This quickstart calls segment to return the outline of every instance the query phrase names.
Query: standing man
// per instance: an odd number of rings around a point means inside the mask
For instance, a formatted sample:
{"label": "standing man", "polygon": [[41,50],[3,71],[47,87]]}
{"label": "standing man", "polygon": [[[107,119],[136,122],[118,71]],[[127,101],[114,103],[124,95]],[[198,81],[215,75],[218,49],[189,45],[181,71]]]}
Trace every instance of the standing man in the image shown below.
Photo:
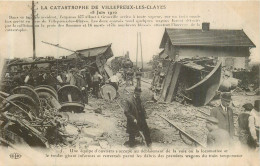
{"label": "standing man", "polygon": [[88,92],[92,84],[91,75],[87,67],[85,67],[85,68],[81,70],[81,76],[82,74],[84,79],[85,79],[87,86],[87,90]]}
{"label": "standing man", "polygon": [[93,93],[98,99],[99,88],[101,81],[103,78],[100,74],[96,71],[92,78],[93,85],[92,83],[93,87]]}
{"label": "standing man", "polygon": [[140,94],[141,96],[141,88],[135,88],[134,94],[131,99],[127,100],[126,105],[125,114],[127,118],[127,129],[126,131],[129,135],[129,141],[126,142],[125,145],[130,145],[128,146],[133,147],[135,144],[135,137],[139,132],[139,131],[143,132],[147,146],[151,146],[152,141],[151,143],[150,133],[146,120],[147,116],[145,110],[141,101]]}
{"label": "standing man", "polygon": [[231,94],[229,93],[223,93],[221,96],[221,104],[217,107],[212,109],[209,116],[214,117],[218,120],[218,127],[225,130],[229,133],[229,134],[232,139],[234,135],[234,125],[233,114],[233,110],[229,107],[231,100]]}
{"label": "standing man", "polygon": [[206,128],[207,128],[209,132],[207,136],[207,146],[210,147],[229,147],[230,143],[230,137],[227,131],[218,127],[218,123],[219,123],[217,119],[213,117],[208,117],[206,123]]}
{"label": "standing man", "polygon": [[83,98],[85,104],[88,104],[88,96],[87,85],[85,80],[81,72],[82,71],[78,71],[78,73],[76,73],[75,77],[76,81],[76,85],[81,91]]}

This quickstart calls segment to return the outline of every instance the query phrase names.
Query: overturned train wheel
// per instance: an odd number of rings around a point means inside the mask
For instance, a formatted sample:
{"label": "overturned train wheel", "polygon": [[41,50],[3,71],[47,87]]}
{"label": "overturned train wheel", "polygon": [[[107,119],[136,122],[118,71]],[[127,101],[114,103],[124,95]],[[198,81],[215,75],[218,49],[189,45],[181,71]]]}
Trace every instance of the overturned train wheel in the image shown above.
{"label": "overturned train wheel", "polygon": [[30,96],[39,106],[40,104],[40,102],[39,97],[35,90],[28,86],[19,86],[17,87],[12,90],[13,95],[14,94],[24,94]]}
{"label": "overturned train wheel", "polygon": [[59,101],[61,104],[61,110],[63,111],[78,112],[82,112],[84,109],[84,103],[82,94],[78,87],[71,85],[66,85],[62,87],[58,90],[58,95]]}
{"label": "overturned train wheel", "polygon": [[[5,108],[8,112],[13,114],[16,115],[22,115],[26,117],[32,115],[35,117],[39,117],[39,109],[40,109],[38,104],[29,96],[24,94],[13,94],[6,98],[7,103],[9,100],[9,105]],[[31,118],[30,116],[29,118]]]}
{"label": "overturned train wheel", "polygon": [[55,92],[56,92],[55,88],[49,85],[40,85],[35,88],[39,88],[43,87],[48,88]]}
{"label": "overturned train wheel", "polygon": [[34,90],[39,94],[40,92],[44,92],[48,93],[53,96],[56,100],[58,100],[58,96],[56,90],[51,87],[47,86],[38,86],[40,87],[36,87]]}
{"label": "overturned train wheel", "polygon": [[115,99],[117,95],[117,91],[116,90],[112,85],[106,84],[102,86],[100,90],[101,95],[103,99],[109,100],[113,100]]}

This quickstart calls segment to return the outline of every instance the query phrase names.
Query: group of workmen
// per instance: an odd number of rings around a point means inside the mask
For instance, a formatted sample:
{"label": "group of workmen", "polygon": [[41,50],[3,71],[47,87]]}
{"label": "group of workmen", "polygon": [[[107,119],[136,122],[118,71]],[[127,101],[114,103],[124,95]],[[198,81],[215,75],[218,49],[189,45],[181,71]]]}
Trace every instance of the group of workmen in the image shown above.
{"label": "group of workmen", "polygon": [[[56,89],[58,89],[63,86],[68,84],[71,85],[77,86],[81,91],[83,95],[85,103],[87,104],[88,102],[88,90],[89,92],[91,88],[92,89],[92,93],[94,97],[98,98],[99,96],[99,89],[102,82],[104,81],[102,76],[96,71],[92,76],[90,73],[88,69],[84,68],[80,70],[76,68],[71,68],[68,70],[58,70],[55,72],[48,72],[40,71],[33,73],[34,72],[24,71],[25,72],[19,71],[13,75],[12,82],[13,80],[14,87],[23,85],[27,85],[35,87],[35,86],[42,85],[48,85]],[[10,77],[10,75],[7,76]]]}
{"label": "group of workmen", "polygon": [[[7,74],[6,77],[12,77],[12,81],[14,85],[13,87],[24,85],[30,85],[34,87],[40,85],[48,85],[58,90],[61,87],[68,84],[71,85],[77,86],[81,91],[83,95],[85,103],[87,104],[88,102],[88,93],[91,89],[92,90],[92,94],[94,98],[99,98],[100,94],[100,89],[101,85],[105,83],[104,76],[100,75],[98,71],[96,71],[92,75],[86,66],[85,68],[79,70],[78,68],[71,68],[68,70],[64,70],[58,69],[57,71],[49,72],[45,72],[41,71],[31,72],[28,70],[23,71],[19,71],[15,74],[12,76],[9,75],[11,74]],[[118,89],[120,80],[119,79],[118,73],[116,73],[106,80],[106,83],[112,85],[116,90],[117,91]]]}
{"label": "group of workmen", "polygon": [[[210,116],[206,118],[206,127],[209,131],[207,135],[207,147],[211,148],[216,147],[231,147],[234,143],[234,136],[235,132],[234,128],[234,114],[232,108],[230,107],[232,99],[231,98],[231,93],[225,93],[227,92],[221,94],[221,104],[210,111]],[[141,94],[141,88],[136,87],[134,91],[134,95],[126,101],[125,115],[127,119],[127,129],[126,131],[129,135],[129,139],[124,145],[131,147],[135,147],[137,143],[135,140],[136,135],[142,136],[147,145],[147,146],[151,146],[152,142],[151,140],[149,128],[146,121],[147,117],[145,110],[140,98]],[[239,139],[242,145],[247,147],[250,149],[256,149],[259,145],[259,137],[260,115],[260,100],[256,100],[253,105],[249,103],[243,105],[244,111],[241,112],[238,117],[239,131]]]}

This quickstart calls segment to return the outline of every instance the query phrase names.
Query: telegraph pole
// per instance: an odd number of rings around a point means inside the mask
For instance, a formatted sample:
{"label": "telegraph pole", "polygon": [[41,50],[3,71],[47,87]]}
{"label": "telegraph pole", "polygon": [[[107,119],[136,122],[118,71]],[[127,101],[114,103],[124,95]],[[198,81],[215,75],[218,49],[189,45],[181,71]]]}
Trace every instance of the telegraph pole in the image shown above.
{"label": "telegraph pole", "polygon": [[142,49],[142,45],[141,32],[140,33],[140,45],[141,49],[140,47],[141,51],[141,57],[142,69],[143,71],[143,62]]}
{"label": "telegraph pole", "polygon": [[35,8],[34,4],[34,0],[32,2],[32,26],[33,40],[33,59],[37,58],[36,57],[36,53],[35,42],[35,11],[34,6]]}
{"label": "telegraph pole", "polygon": [[137,34],[137,44],[136,57],[136,68],[138,64],[138,31]]}

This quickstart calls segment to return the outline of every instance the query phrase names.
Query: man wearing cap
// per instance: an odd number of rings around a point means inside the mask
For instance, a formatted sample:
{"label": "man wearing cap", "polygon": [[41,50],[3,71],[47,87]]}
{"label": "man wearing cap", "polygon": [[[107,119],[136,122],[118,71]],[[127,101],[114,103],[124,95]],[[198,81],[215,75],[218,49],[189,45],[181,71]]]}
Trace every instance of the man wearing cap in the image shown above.
{"label": "man wearing cap", "polygon": [[239,114],[238,118],[239,130],[239,139],[242,145],[243,145],[247,146],[249,141],[249,137],[250,133],[249,128],[249,120],[250,112],[253,108],[253,105],[251,103],[247,103],[242,106],[244,110],[243,112]]}
{"label": "man wearing cap", "polygon": [[127,100],[126,105],[125,114],[127,118],[127,129],[126,131],[129,135],[129,141],[126,142],[125,145],[130,145],[128,146],[133,147],[135,144],[135,137],[139,132],[139,131],[143,132],[147,146],[150,146],[151,144],[150,132],[147,124],[146,119],[147,116],[143,105],[141,101],[140,94],[141,96],[141,88],[135,88],[134,94],[131,99]]}
{"label": "man wearing cap", "polygon": [[208,117],[206,122],[206,126],[209,131],[208,135],[207,136],[207,146],[210,147],[228,147],[230,144],[230,137],[227,131],[218,127],[218,125],[219,121],[216,118],[212,117]]}
{"label": "man wearing cap", "polygon": [[257,147],[259,147],[259,137],[260,121],[260,100],[256,100],[254,103],[254,109],[250,112],[249,121],[249,128],[250,132],[249,147],[250,147],[254,149]]}
{"label": "man wearing cap", "polygon": [[221,96],[221,104],[217,107],[212,109],[209,116],[214,117],[218,120],[218,127],[227,131],[232,139],[233,135],[234,137],[234,125],[233,114],[233,110],[229,107],[231,100],[231,94],[229,93],[223,93]]}
{"label": "man wearing cap", "polygon": [[76,80],[76,85],[81,91],[83,99],[85,104],[88,104],[88,96],[87,85],[82,73],[83,72],[78,71],[74,76]]}
{"label": "man wearing cap", "polygon": [[100,74],[96,71],[92,78],[93,91],[93,95],[97,96],[95,97],[98,98],[98,94],[100,90],[99,89],[100,84],[103,78]]}

